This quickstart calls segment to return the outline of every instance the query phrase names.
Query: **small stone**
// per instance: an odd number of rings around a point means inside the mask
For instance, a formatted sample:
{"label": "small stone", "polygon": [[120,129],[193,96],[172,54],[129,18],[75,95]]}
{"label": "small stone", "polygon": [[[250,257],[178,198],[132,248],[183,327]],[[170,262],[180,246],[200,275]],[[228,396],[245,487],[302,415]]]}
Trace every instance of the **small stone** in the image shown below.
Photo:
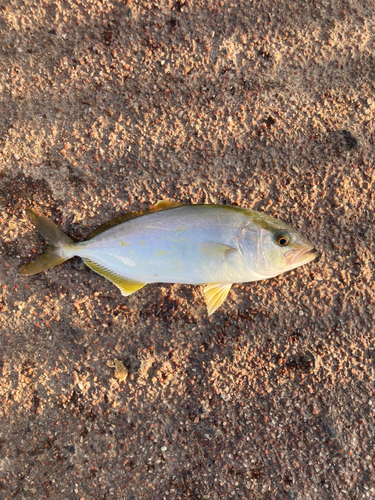
{"label": "small stone", "polygon": [[108,360],[107,362],[107,366],[113,368],[115,368],[115,371],[114,376],[121,382],[125,381],[127,379],[129,372],[128,370],[120,360]]}
{"label": "small stone", "polygon": [[167,448],[166,446],[162,446],[161,449],[162,452],[164,452],[168,449]]}
{"label": "small stone", "polygon": [[16,154],[13,155],[13,156],[16,161],[20,160],[20,156]]}

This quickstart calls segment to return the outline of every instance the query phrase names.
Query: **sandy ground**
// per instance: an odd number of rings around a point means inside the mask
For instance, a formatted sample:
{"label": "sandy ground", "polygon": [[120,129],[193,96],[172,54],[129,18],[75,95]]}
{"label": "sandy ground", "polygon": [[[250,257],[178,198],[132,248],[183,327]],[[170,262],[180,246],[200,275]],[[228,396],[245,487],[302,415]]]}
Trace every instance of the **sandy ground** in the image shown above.
{"label": "sandy ground", "polygon": [[[375,498],[374,291],[374,218],[375,2],[354,0],[235,1],[53,1],[7,0],[0,5],[0,146],[1,274],[0,499],[106,500],[111,499],[250,499],[259,500],[362,499]],[[300,229],[320,249],[317,261],[269,281],[234,286],[222,309],[208,319],[200,286],[152,285],[125,299],[117,288],[75,259],[43,274],[27,278],[18,276],[18,268],[44,249],[43,241],[24,213],[25,207],[39,207],[77,241],[106,220],[128,211],[143,209],[164,198],[190,203],[224,203],[262,210]]]}

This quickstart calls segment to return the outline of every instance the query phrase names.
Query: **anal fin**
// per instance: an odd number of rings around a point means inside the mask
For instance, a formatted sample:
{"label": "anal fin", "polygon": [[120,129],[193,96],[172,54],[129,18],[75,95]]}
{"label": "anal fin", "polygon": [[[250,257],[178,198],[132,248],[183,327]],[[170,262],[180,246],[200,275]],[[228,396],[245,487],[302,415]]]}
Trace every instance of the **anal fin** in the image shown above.
{"label": "anal fin", "polygon": [[132,294],[145,286],[148,283],[143,283],[129,278],[123,277],[109,270],[97,263],[86,258],[83,259],[83,260],[87,266],[91,268],[92,270],[106,278],[116,285],[121,291],[122,295],[127,296]]}
{"label": "anal fin", "polygon": [[232,285],[232,283],[215,283],[213,284],[209,284],[205,286],[204,291],[208,312],[208,315],[212,315],[217,309],[225,300]]}

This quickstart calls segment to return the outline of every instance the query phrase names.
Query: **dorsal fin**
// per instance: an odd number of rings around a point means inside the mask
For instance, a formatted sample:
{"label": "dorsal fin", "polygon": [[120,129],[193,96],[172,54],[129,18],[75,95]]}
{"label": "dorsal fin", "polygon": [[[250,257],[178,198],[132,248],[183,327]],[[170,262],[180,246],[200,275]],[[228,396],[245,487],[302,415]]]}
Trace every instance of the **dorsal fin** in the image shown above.
{"label": "dorsal fin", "polygon": [[166,210],[183,206],[185,206],[185,204],[171,200],[162,200],[158,202],[149,210],[152,212],[157,211]]}
{"label": "dorsal fin", "polygon": [[155,205],[149,209],[141,211],[128,213],[113,219],[105,223],[90,233],[86,236],[85,241],[89,240],[101,233],[111,228],[129,220],[149,214],[160,211],[168,210],[182,206],[184,206],[184,204],[177,202],[166,200],[162,200]]}

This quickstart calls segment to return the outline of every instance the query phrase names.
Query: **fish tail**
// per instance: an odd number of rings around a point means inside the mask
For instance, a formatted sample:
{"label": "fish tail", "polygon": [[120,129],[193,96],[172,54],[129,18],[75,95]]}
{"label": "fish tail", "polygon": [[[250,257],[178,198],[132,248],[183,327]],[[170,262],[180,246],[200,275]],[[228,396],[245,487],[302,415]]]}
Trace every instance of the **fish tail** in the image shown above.
{"label": "fish tail", "polygon": [[75,243],[63,232],[63,231],[39,211],[32,209],[26,210],[28,216],[38,229],[48,245],[46,252],[35,260],[23,266],[18,273],[23,276],[30,276],[47,270],[58,265],[71,258],[75,254],[71,251],[65,251]]}

